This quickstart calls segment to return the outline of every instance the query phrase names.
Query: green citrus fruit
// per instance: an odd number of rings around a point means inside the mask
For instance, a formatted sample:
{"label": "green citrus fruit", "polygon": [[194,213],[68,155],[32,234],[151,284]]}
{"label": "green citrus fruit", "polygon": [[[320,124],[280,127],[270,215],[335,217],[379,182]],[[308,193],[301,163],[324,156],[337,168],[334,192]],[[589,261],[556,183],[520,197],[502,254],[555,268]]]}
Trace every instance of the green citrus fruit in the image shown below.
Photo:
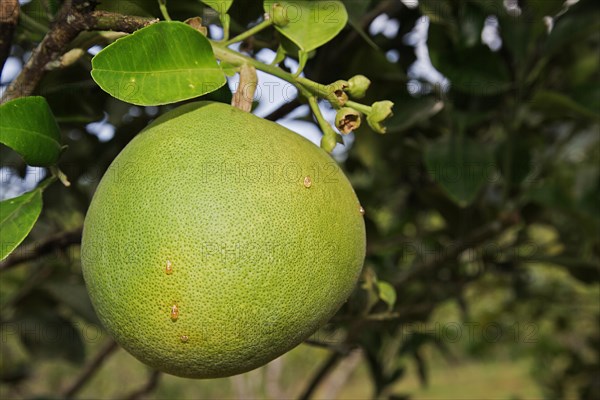
{"label": "green citrus fruit", "polygon": [[201,102],[183,106],[160,117],[132,140],[114,160],[97,188],[85,221],[82,244],[83,273],[91,299],[101,321],[122,347],[151,367],[178,376],[200,378],[223,377],[245,372],[263,365],[299,344],[330,318],[348,297],[356,284],[365,256],[365,230],[360,205],[348,180],[329,155],[302,137],[279,125],[220,103]]}

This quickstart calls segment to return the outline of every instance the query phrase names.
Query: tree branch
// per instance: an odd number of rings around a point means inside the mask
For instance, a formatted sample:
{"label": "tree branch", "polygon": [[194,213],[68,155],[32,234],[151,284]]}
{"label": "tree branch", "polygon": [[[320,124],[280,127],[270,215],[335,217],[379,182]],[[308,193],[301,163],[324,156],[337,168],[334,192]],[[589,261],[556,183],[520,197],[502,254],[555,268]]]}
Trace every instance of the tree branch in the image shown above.
{"label": "tree branch", "polygon": [[103,11],[92,11],[87,17],[85,30],[92,31],[115,31],[119,32],[132,33],[140,29],[160,21],[155,18],[146,18],[142,17],[125,15]]}
{"label": "tree branch", "polygon": [[76,38],[81,31],[106,30],[133,32],[158,21],[157,19],[129,16],[101,11],[94,11],[95,2],[80,0],[66,1],[51,26],[50,30],[36,48],[18,76],[10,85],[2,98],[1,103],[20,97],[31,95],[44,75],[48,63],[55,61],[66,51],[68,44]]}
{"label": "tree branch", "polygon": [[265,117],[265,119],[272,121],[276,121],[281,118],[285,117],[285,116],[293,111],[297,108],[302,105],[298,98],[297,98],[285,103]]}
{"label": "tree branch", "polygon": [[349,354],[348,357],[341,361],[340,365],[331,374],[321,389],[320,396],[326,399],[336,399],[340,398],[340,393],[352,377],[353,374],[363,360],[363,352],[359,350]]}
{"label": "tree branch", "polygon": [[348,355],[352,350],[356,349],[357,345],[352,344],[340,343],[333,343],[320,341],[312,339],[306,339],[303,343],[310,346],[322,348],[338,353],[342,355]]}
{"label": "tree branch", "polygon": [[301,400],[306,400],[310,399],[319,385],[328,374],[330,373],[343,357],[340,353],[334,351],[329,357],[322,365],[315,375],[313,377],[309,384],[299,398]]}
{"label": "tree branch", "polygon": [[519,216],[516,214],[508,214],[473,232],[464,239],[459,241],[453,246],[440,254],[428,257],[423,261],[414,265],[408,270],[401,275],[394,285],[396,289],[400,289],[403,284],[408,281],[425,274],[443,264],[457,259],[462,252],[471,248],[476,247],[495,237],[506,228],[519,222]]}
{"label": "tree branch", "polygon": [[333,322],[345,322],[357,320],[365,322],[383,322],[400,320],[399,321],[412,317],[420,316],[431,311],[435,307],[435,303],[419,303],[421,304],[408,305],[400,308],[393,312],[385,312],[363,315],[343,315],[337,316],[332,319]]}
{"label": "tree branch", "polygon": [[[404,283],[409,280],[426,273],[438,266],[457,258],[463,251],[481,244],[497,235],[507,227],[511,226],[519,222],[518,214],[508,214],[474,232],[455,246],[440,256],[435,256],[428,258],[421,263],[416,264],[401,277],[395,286],[397,289]],[[334,352],[330,356],[313,377],[300,398],[303,400],[307,400],[312,396],[319,385],[336,366],[341,359],[346,355],[342,352]],[[374,314],[358,320],[354,320],[354,326],[350,330],[350,334],[345,341],[346,345],[353,342],[367,322],[372,321],[386,321],[401,318],[403,313],[399,312],[392,313]]]}
{"label": "tree branch", "polygon": [[18,0],[3,0],[0,3],[0,76],[7,58],[9,56],[13,38],[13,34],[18,22],[20,9]]}
{"label": "tree branch", "polygon": [[83,387],[101,366],[109,355],[110,355],[118,349],[118,345],[114,340],[110,339],[87,365],[82,370],[79,375],[67,389],[63,391],[62,396],[66,399],[72,399],[78,391]]}
{"label": "tree branch", "polygon": [[352,351],[358,347],[356,341],[365,326],[366,321],[362,320],[353,320],[350,324],[347,335],[344,341],[341,345],[330,348],[333,352],[313,377],[299,399],[308,400],[314,393],[314,392],[324,379],[333,371],[340,361],[349,355]]}
{"label": "tree branch", "polygon": [[158,384],[161,375],[160,371],[153,370],[149,377],[147,381],[143,386],[126,396],[125,399],[130,400],[136,400],[142,397],[142,396],[151,392],[155,389]]}
{"label": "tree branch", "polygon": [[78,228],[72,230],[61,232],[49,237],[42,241],[32,243],[26,246],[22,246],[17,249],[5,259],[0,262],[0,272],[8,269],[24,262],[32,260],[45,255],[57,249],[64,249],[72,245],[81,243],[82,228]]}

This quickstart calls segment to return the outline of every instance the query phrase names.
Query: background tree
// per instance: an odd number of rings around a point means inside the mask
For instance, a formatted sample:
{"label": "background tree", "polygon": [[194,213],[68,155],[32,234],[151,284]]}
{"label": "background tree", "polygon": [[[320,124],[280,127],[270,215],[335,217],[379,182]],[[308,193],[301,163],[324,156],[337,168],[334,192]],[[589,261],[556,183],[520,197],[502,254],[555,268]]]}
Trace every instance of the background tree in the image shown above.
{"label": "background tree", "polygon": [[[0,295],[0,392],[3,397],[72,397],[78,394],[136,398],[155,391],[156,398],[186,395],[221,397],[232,390],[241,396],[310,397],[319,389],[324,397],[339,395],[342,386],[365,388],[377,398],[408,398],[404,383],[414,370],[424,385],[441,355],[451,365],[466,359],[528,359],[532,374],[546,398],[599,398],[599,345],[600,167],[599,126],[600,90],[598,65],[600,6],[592,0],[464,1],[439,0],[321,1],[314,19],[292,33],[280,29],[286,24],[300,24],[291,13],[273,19],[272,1],[194,1],[169,3],[140,0],[90,1],[3,0],[0,7],[0,48],[3,100],[0,110],[2,173]],[[183,21],[206,34],[233,86],[237,73],[245,74],[240,87],[256,86],[251,67],[261,71],[254,105],[265,117],[306,132],[318,127],[325,136],[312,139],[329,149],[342,140],[332,153],[345,167],[366,212],[368,254],[361,282],[352,297],[333,320],[306,343],[326,350],[280,359],[260,371],[226,381],[185,381],[151,372],[146,381],[134,382],[145,367],[130,358],[121,366],[105,367],[122,351],[104,334],[89,302],[80,271],[79,245],[84,214],[101,175],[120,150],[152,119],[186,100],[199,97],[231,103],[229,86],[204,86],[197,92],[176,88],[159,93],[89,71],[114,68],[115,57],[136,58],[136,54],[102,51],[92,64],[92,55],[129,32],[158,27],[157,18]],[[362,126],[343,138],[333,130],[339,81],[362,75],[372,80],[365,97],[345,105],[364,113]],[[367,106],[386,98],[394,102],[393,116],[384,122],[388,132],[381,136]],[[162,37],[170,46],[179,47],[190,30],[184,29]],[[223,37],[242,44],[230,53],[217,43]],[[302,11],[318,2],[278,2]],[[139,31],[139,48],[151,45]],[[278,53],[281,68],[267,65]],[[302,35],[318,31],[316,43]],[[293,76],[300,64],[304,79]],[[360,379],[348,381],[352,370]]]}

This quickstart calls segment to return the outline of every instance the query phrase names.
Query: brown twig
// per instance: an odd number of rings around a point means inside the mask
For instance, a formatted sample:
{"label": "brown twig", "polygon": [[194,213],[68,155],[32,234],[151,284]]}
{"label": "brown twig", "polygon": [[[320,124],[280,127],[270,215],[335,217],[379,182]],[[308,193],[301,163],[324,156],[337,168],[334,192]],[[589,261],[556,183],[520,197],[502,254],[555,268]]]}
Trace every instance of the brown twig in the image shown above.
{"label": "brown twig", "polygon": [[258,85],[258,80],[256,68],[247,64],[241,66],[239,73],[239,79],[237,91],[233,95],[231,105],[243,111],[247,112],[251,111],[255,93]]}
{"label": "brown twig", "polygon": [[344,343],[337,343],[325,342],[312,339],[307,339],[303,342],[310,346],[322,348],[345,355],[349,354],[352,350],[357,347],[354,345],[348,345]]}
{"label": "brown twig", "polygon": [[306,400],[310,399],[319,385],[326,376],[330,373],[343,357],[339,352],[332,353],[315,374],[306,388],[302,394],[299,398],[301,400]]}
{"label": "brown twig", "polygon": [[14,31],[18,22],[20,8],[18,0],[2,0],[0,3],[0,76],[5,63],[10,53]]}
{"label": "brown twig", "polygon": [[101,11],[94,11],[95,2],[84,0],[72,0],[64,3],[49,31],[33,52],[31,57],[15,80],[10,85],[2,98],[1,103],[20,97],[31,95],[45,73],[48,63],[55,61],[66,51],[68,44],[76,38],[81,31],[106,30],[131,32],[149,25],[158,21],[157,19],[129,16]]}
{"label": "brown twig", "polygon": [[146,394],[147,394],[154,390],[158,384],[161,375],[160,371],[153,370],[150,375],[147,381],[143,386],[129,394],[130,395],[125,396],[125,399],[130,400],[135,400],[139,399]]}
{"label": "brown twig", "polygon": [[403,316],[397,312],[384,312],[382,313],[378,313],[363,315],[364,316],[356,315],[351,315],[335,317],[332,321],[338,322],[347,321],[351,321],[357,318],[359,318],[364,321],[373,322],[387,321],[400,319]]}
{"label": "brown twig", "polygon": [[49,237],[44,240],[29,244],[29,245],[20,247],[11,254],[5,259],[0,262],[0,272],[8,269],[24,262],[32,260],[45,255],[57,249],[64,249],[72,245],[81,243],[82,228],[78,228],[72,230],[61,232]]}
{"label": "brown twig", "polygon": [[92,31],[112,31],[130,33],[160,21],[156,18],[146,18],[103,11],[93,11],[86,16],[86,21],[85,30]]}
{"label": "brown twig", "polygon": [[[462,252],[468,249],[479,245],[496,236],[507,227],[516,224],[519,220],[518,215],[514,214],[508,214],[474,232],[466,238],[458,243],[442,255],[429,258],[420,263],[416,264],[399,279],[395,285],[397,289],[404,283],[409,280],[426,273],[438,266],[457,258]],[[304,391],[300,399],[309,399],[320,384],[335,367],[338,363],[345,355],[343,352],[338,352],[334,351],[313,377],[309,384]],[[358,320],[354,319],[354,323],[349,335],[345,341],[345,346],[352,344],[369,321],[382,321],[393,320],[401,318],[405,312],[374,314]]]}
{"label": "brown twig", "polygon": [[293,100],[285,103],[265,117],[266,120],[275,121],[286,116],[297,108],[302,105],[298,98]]}
{"label": "brown twig", "polygon": [[317,388],[335,368],[341,360],[348,356],[352,351],[358,347],[356,341],[366,323],[364,320],[356,319],[358,320],[353,320],[348,328],[348,333],[343,343],[338,346],[329,349],[334,351],[333,352],[328,359],[324,362],[319,370],[315,374],[303,392],[299,399],[306,400],[312,396]]}
{"label": "brown twig", "polygon": [[66,399],[73,398],[97,371],[108,357],[118,349],[118,345],[114,340],[110,339],[101,349],[89,363],[85,365],[85,366],[78,376],[68,388],[62,392],[62,396]]}
{"label": "brown twig", "polygon": [[320,397],[327,399],[336,399],[340,397],[339,395],[342,389],[345,387],[355,371],[363,360],[363,353],[360,349],[351,353],[348,357],[341,361],[338,367],[330,375],[327,381],[320,390]]}
{"label": "brown twig", "polygon": [[402,307],[393,312],[385,312],[363,315],[343,315],[337,316],[332,319],[333,322],[346,322],[358,319],[367,323],[376,322],[399,321],[421,316],[425,313],[431,312],[435,305],[434,303],[421,303]]}
{"label": "brown twig", "polygon": [[45,280],[52,272],[53,266],[49,264],[45,264],[33,272],[19,289],[16,293],[12,295],[9,299],[0,304],[0,311],[14,307],[16,305],[23,299],[32,292],[37,285]]}

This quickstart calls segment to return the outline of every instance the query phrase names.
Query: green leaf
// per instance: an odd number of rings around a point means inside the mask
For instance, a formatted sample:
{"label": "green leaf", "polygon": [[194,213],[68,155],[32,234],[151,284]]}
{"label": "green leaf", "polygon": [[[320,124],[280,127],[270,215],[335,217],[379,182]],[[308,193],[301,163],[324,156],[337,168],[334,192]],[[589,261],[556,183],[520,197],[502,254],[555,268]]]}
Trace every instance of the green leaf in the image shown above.
{"label": "green leaf", "polygon": [[397,296],[395,289],[390,283],[383,281],[377,281],[377,288],[380,299],[388,305],[388,311],[392,310],[396,302]]}
{"label": "green leaf", "polygon": [[[466,48],[460,48],[454,45],[449,38],[448,31],[439,25],[431,24],[429,30],[428,40],[432,65],[450,80],[451,88],[466,93],[479,96],[492,96],[509,90],[511,86],[509,71],[502,57],[496,52],[492,52],[487,46],[480,44]],[[468,64],[464,60],[469,60]]]}
{"label": "green leaf", "polygon": [[0,202],[0,218],[1,238],[0,259],[7,257],[25,238],[31,230],[40,214],[42,207],[42,200],[41,189],[37,189],[17,197]]}
{"label": "green leaf", "polygon": [[216,11],[220,14],[224,14],[227,13],[233,2],[233,0],[201,0],[201,2],[207,5]]}
{"label": "green leaf", "polygon": [[460,2],[445,0],[420,0],[419,7],[422,13],[427,16],[435,27],[430,26],[430,29],[442,29],[448,40],[455,46],[462,48],[472,47],[481,42],[481,34],[486,16],[491,12],[485,12],[479,6],[481,2],[470,2],[464,1]]}
{"label": "green leaf", "polygon": [[394,99],[395,106],[395,110],[394,114],[386,123],[389,132],[400,132],[408,129],[419,123],[427,120],[437,114],[443,109],[444,105],[443,101],[433,96],[424,96],[418,98],[408,97],[404,97],[400,100]]}
{"label": "green leaf", "polygon": [[60,132],[59,128],[48,104],[44,98],[39,96],[32,96],[15,99],[0,106],[0,142],[18,152],[24,159],[27,164],[37,166],[48,166],[56,163],[61,153]]}
{"label": "green leaf", "polygon": [[540,18],[540,19],[545,16],[553,16],[560,12],[563,8],[565,4],[565,0],[529,0],[525,6],[525,11],[527,12],[531,11],[534,15]]}
{"label": "green leaf", "polygon": [[591,78],[574,87],[569,90],[569,97],[573,99],[577,104],[594,113],[596,118],[599,118],[598,111],[600,108],[600,81],[596,80],[596,82],[592,76]]}
{"label": "green leaf", "polygon": [[370,7],[370,1],[343,0],[342,0],[347,10],[349,20],[359,23],[364,16],[368,11]]}
{"label": "green leaf", "polygon": [[217,90],[226,83],[225,75],[217,63],[208,39],[195,29],[181,22],[160,22],[142,29],[109,45],[92,59],[92,77],[101,88],[118,99],[137,105],[161,105],[194,98]]}
{"label": "green leaf", "polygon": [[19,24],[17,29],[22,30],[26,35],[27,39],[40,42],[49,28],[50,23],[53,18],[52,14],[46,5],[45,0],[33,0],[25,4],[21,4],[19,14],[30,17],[30,21],[25,22],[24,18],[20,18]]}
{"label": "green leaf", "polygon": [[448,194],[453,200],[463,207],[471,203],[484,185],[493,171],[494,162],[493,153],[485,147],[469,139],[464,139],[463,141],[437,142],[428,146],[425,153],[424,161],[430,175]]}
{"label": "green leaf", "polygon": [[[532,107],[543,112],[550,117],[555,118],[559,118],[570,117],[575,119],[584,118],[588,118],[592,120],[599,120],[600,116],[596,110],[587,108],[581,105],[572,99],[558,92],[547,90],[542,90],[537,92],[536,93],[531,102]],[[589,91],[592,91],[592,85],[589,85]]]}
{"label": "green leaf", "polygon": [[342,0],[346,8],[349,15],[348,20],[349,25],[355,30],[367,44],[375,49],[380,49],[377,45],[371,38],[368,33],[365,32],[361,25],[361,20],[366,12],[368,11],[370,5],[370,1]]}
{"label": "green leaf", "polygon": [[[405,86],[407,79],[405,72],[399,63],[391,63],[386,57],[385,53],[372,47],[365,43],[360,43],[357,47],[352,50],[352,55],[340,68],[343,72],[334,71],[335,76],[340,76],[351,77],[360,74],[370,78],[375,77],[381,77],[381,80],[372,80],[368,93],[375,96],[374,100],[389,98],[395,102],[397,96],[406,91],[403,89],[399,89],[399,86]],[[363,60],[369,60],[368,63]]]}
{"label": "green leaf", "polygon": [[379,295],[377,289],[377,277],[375,272],[372,268],[368,267],[363,271],[362,278],[362,282],[360,287],[364,290],[364,312],[367,313],[378,303],[379,299]]}
{"label": "green leaf", "polygon": [[108,97],[89,76],[89,70],[85,70],[86,77],[79,77],[80,69],[69,68],[65,70],[60,70],[60,74],[54,73],[51,78],[58,78],[49,82],[47,81],[40,83],[39,90],[45,97],[52,109],[57,122],[61,124],[85,124],[101,120],[104,117],[103,108]]}
{"label": "green leaf", "polygon": [[288,24],[282,27],[278,26],[276,28],[280,33],[289,39],[303,51],[308,52],[312,51],[334,38],[345,26],[348,20],[348,14],[344,5],[341,1],[337,0],[315,1],[302,1],[264,0],[264,12],[269,12],[274,4],[277,3],[284,7],[285,14],[289,20]]}
{"label": "green leaf", "polygon": [[517,18],[506,15],[499,19],[499,29],[503,46],[512,56],[513,68],[523,74],[530,71],[531,58],[534,54],[540,38],[546,36],[546,28],[541,17],[532,19],[533,18],[524,16]]}

